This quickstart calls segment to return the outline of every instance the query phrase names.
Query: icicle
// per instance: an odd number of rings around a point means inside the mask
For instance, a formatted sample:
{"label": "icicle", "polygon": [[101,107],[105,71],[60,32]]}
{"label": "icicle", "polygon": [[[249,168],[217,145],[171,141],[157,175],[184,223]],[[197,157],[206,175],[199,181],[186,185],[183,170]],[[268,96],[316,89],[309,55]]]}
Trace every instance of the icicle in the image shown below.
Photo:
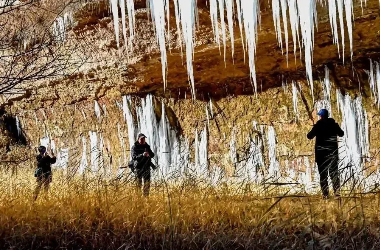
{"label": "icicle", "polygon": [[19,138],[22,133],[20,123],[18,116],[16,116],[16,125],[17,131],[17,135]]}
{"label": "icicle", "polygon": [[295,115],[296,122],[297,121],[299,120],[298,101],[298,96],[297,98],[298,91],[296,85],[296,84],[293,80],[292,85],[292,93],[293,107]]}
{"label": "icicle", "polygon": [[205,111],[206,109],[206,113],[207,125],[209,129],[210,127],[210,121],[209,112],[206,104]]}
{"label": "icicle", "polygon": [[[339,157],[344,165],[342,168],[344,168],[351,165],[353,173],[355,173],[355,177],[362,178],[363,171],[362,167],[363,157],[365,156],[369,156],[369,147],[368,124],[368,118],[366,112],[363,107],[361,96],[354,100],[352,100],[348,94],[344,97],[338,92],[340,102],[340,108],[342,111],[342,128],[345,133],[344,135],[343,144],[339,148]],[[344,171],[346,175],[350,174],[349,169]]]}
{"label": "icicle", "polygon": [[232,58],[234,61],[234,33],[233,28],[234,30],[233,23],[233,0],[225,0],[226,4],[227,14],[228,26],[230,37],[231,46],[232,54]]}
{"label": "icicle", "polygon": [[96,116],[100,121],[101,115],[100,107],[97,101],[95,99],[94,103],[95,109],[94,107]]}
{"label": "icicle", "polygon": [[240,0],[236,0],[237,11],[239,27],[241,40],[243,49],[244,59],[244,64],[245,62],[245,53],[246,55],[245,46],[245,42],[243,36],[243,31],[242,18],[241,7]]}
{"label": "icicle", "polygon": [[[353,39],[352,35],[353,29],[352,31],[353,13],[353,5],[352,0],[344,0],[345,11],[346,21],[347,28],[349,36],[350,46],[351,58],[352,60],[353,52]],[[342,30],[342,27],[341,28]]]}
{"label": "icicle", "polygon": [[106,106],[104,103],[102,106],[103,112],[105,117],[107,117],[107,111]]}
{"label": "icicle", "polygon": [[55,154],[56,152],[56,148],[55,141],[54,140],[51,140],[50,144],[51,143],[50,147],[52,152]]}
{"label": "icicle", "polygon": [[282,19],[283,20],[284,30],[285,39],[286,47],[286,51],[287,65],[288,63],[288,57],[289,43],[288,32],[287,15],[287,5],[286,0],[281,0]]}
{"label": "icicle", "polygon": [[170,8],[166,4],[165,0],[150,0],[150,6],[152,18],[153,23],[154,21],[156,34],[157,41],[159,45],[161,54],[161,58],[162,72],[164,84],[164,91],[166,88],[167,84],[166,80],[167,62],[166,41],[165,34],[165,8]]}
{"label": "icicle", "polygon": [[46,136],[40,139],[40,145],[45,147],[48,148],[50,142],[50,138],[47,136]]}
{"label": "icicle", "polygon": [[255,63],[256,45],[258,34],[258,24],[260,17],[260,6],[258,0],[241,0],[240,10],[242,14],[243,22],[244,22],[245,38],[247,43],[249,58],[250,75],[253,82],[254,88],[255,93],[257,93],[257,83],[256,76]]}
{"label": "icicle", "polygon": [[127,123],[128,131],[128,137],[130,148],[131,149],[134,144],[136,140],[136,129],[133,116],[131,110],[132,105],[131,98],[130,96],[123,96],[123,113],[124,119]]}
{"label": "icicle", "polygon": [[210,97],[209,105],[210,107],[211,117],[214,117],[213,106],[212,100]]}
{"label": "icicle", "polygon": [[199,144],[199,161],[201,169],[201,173],[206,176],[207,173],[208,175],[208,143],[207,132],[207,128],[206,126],[202,132],[201,131],[201,136]]}
{"label": "icicle", "polygon": [[226,62],[226,35],[225,22],[224,11],[225,13],[224,6],[224,0],[218,0],[219,4],[218,3],[219,8],[219,12],[221,23],[222,35],[224,50],[224,62]]}
{"label": "icicle", "polygon": [[78,170],[80,174],[84,174],[85,170],[88,168],[87,155],[87,150],[86,139],[83,135],[82,138],[82,146],[83,144],[82,151],[82,155],[81,162],[79,168],[79,170]]}
{"label": "icicle", "polygon": [[178,0],[172,0],[174,1],[175,15],[176,19],[177,35],[178,39],[177,43],[180,47],[181,55],[182,62],[183,62],[183,58],[182,37],[180,22],[180,17],[178,4]]}
{"label": "icicle", "polygon": [[90,151],[91,159],[91,169],[93,172],[97,172],[98,170],[98,155],[97,138],[97,133],[92,131],[89,131],[90,141],[90,145],[91,153]]}
{"label": "icicle", "polygon": [[336,1],[334,0],[330,0],[328,1],[329,7],[329,15],[331,30],[332,28],[333,40],[334,44],[336,44],[338,48],[338,53],[340,56],[339,47],[339,36],[337,26],[337,12]]}
{"label": "icicle", "polygon": [[191,87],[191,91],[193,99],[195,99],[195,84],[193,72],[193,63],[192,65],[194,49],[193,37],[195,26],[195,16],[197,12],[196,7],[197,9],[196,0],[173,0],[178,2],[178,10],[179,14],[177,18],[179,17],[181,25],[182,32],[184,43],[185,41],[186,53],[187,67],[188,75]]}
{"label": "icicle", "polygon": [[344,60],[345,56],[344,54],[345,48],[345,32],[343,14],[343,1],[345,0],[335,0],[337,1],[337,5],[339,17],[340,23],[341,38],[342,48],[342,56],[343,62],[344,64]]}
{"label": "icicle", "polygon": [[105,171],[104,160],[104,156],[103,152],[104,146],[104,141],[103,136],[101,133],[99,136],[99,150],[98,155],[99,169],[103,168]]}
{"label": "icicle", "polygon": [[[123,38],[124,36],[125,47],[127,47],[128,43],[127,37],[126,20],[126,11],[125,0],[119,0],[120,9],[121,9],[122,26]],[[118,33],[118,30],[117,31]]]}
{"label": "icicle", "polygon": [[119,39],[119,27],[118,10],[118,0],[110,0],[112,13],[113,14],[114,26],[116,41],[118,49],[120,44]]}
{"label": "icicle", "polygon": [[297,4],[296,0],[288,0],[289,16],[291,27],[293,40],[294,52],[295,61],[296,61],[297,43],[298,40],[299,42],[299,22],[298,13]]}
{"label": "icicle", "polygon": [[311,94],[314,99],[313,77],[312,74],[312,62],[313,58],[312,57],[313,53],[314,41],[314,23],[316,14],[315,9],[315,4],[314,0],[297,0],[297,4],[299,13],[300,24],[301,28],[302,40],[304,46],[305,60],[305,64],[308,80],[311,90]]}
{"label": "icicle", "polygon": [[378,108],[380,108],[380,66],[378,62],[376,62],[376,82],[377,96],[377,100]]}
{"label": "icicle", "polygon": [[272,11],[273,19],[275,26],[275,31],[279,46],[280,46],[281,50],[283,50],[282,37],[281,31],[280,6],[280,0],[272,0]]}
{"label": "icicle", "polygon": [[278,178],[280,174],[279,166],[279,162],[277,161],[276,152],[276,143],[277,145],[276,138],[276,134],[273,126],[269,126],[268,129],[268,138],[267,136],[268,142],[268,152],[269,162],[270,164],[268,170],[269,176],[273,178]]}

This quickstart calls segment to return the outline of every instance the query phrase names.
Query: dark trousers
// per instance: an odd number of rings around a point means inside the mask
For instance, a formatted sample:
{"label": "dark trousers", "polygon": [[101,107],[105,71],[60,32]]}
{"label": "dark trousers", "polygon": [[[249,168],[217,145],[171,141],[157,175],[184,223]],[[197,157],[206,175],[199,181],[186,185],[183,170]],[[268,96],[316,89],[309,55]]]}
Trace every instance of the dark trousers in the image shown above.
{"label": "dark trousers", "polygon": [[330,179],[331,179],[335,195],[339,194],[340,190],[340,181],[338,167],[338,154],[336,153],[324,153],[319,152],[319,153],[316,160],[317,161],[318,169],[320,177],[320,183],[322,192],[324,196],[328,196],[329,194],[328,179],[328,175],[330,175]]}
{"label": "dark trousers", "polygon": [[47,192],[49,188],[49,186],[52,181],[52,174],[42,174],[41,176],[37,177],[37,185],[34,192],[34,200],[36,200],[39,194],[42,187],[43,186],[45,192]]}
{"label": "dark trousers", "polygon": [[151,175],[150,169],[143,169],[141,170],[136,170],[136,188],[138,192],[141,192],[142,187],[144,196],[149,196],[150,189]]}

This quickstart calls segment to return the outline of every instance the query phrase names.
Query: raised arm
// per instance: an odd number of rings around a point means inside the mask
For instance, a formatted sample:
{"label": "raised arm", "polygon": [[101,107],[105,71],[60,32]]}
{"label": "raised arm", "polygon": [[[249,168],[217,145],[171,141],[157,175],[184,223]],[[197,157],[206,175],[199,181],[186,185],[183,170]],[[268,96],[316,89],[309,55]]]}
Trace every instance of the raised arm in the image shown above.
{"label": "raised arm", "polygon": [[307,138],[309,139],[313,139],[316,135],[316,126],[314,125],[311,131],[307,134]]}
{"label": "raised arm", "polygon": [[49,155],[49,160],[50,164],[55,164],[56,162],[56,158],[53,154],[53,157],[50,157]]}

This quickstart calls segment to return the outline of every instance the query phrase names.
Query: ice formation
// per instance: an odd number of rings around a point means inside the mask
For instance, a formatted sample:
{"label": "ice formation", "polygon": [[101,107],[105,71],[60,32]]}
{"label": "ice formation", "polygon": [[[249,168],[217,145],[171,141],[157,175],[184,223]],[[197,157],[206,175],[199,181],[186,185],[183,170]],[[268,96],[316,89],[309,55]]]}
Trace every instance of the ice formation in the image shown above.
{"label": "ice formation", "polygon": [[[57,41],[64,42],[66,38],[66,30],[69,26],[73,24],[73,15],[71,12],[67,12],[62,16],[57,17],[57,18],[53,24],[52,32]],[[24,47],[26,46],[24,43]]]}
{"label": "ice formation", "polygon": [[375,104],[376,102],[379,109],[380,107],[380,66],[378,62],[375,62],[375,67],[373,64],[372,60],[370,60],[370,71],[368,72],[369,76],[369,82],[371,90],[372,97],[374,98]]}
{"label": "ice formation", "polygon": [[293,104],[293,108],[295,115],[296,122],[298,119],[299,121],[299,117],[298,102],[298,92],[296,84],[297,83],[293,81],[292,84],[292,96]]}
{"label": "ice formation", "polygon": [[362,98],[360,96],[353,100],[351,98],[348,94],[344,97],[337,89],[337,94],[339,97],[339,103],[342,116],[342,122],[341,126],[345,134],[340,143],[339,150],[340,168],[344,168],[343,175],[346,177],[351,174],[350,169],[356,178],[362,179],[363,175],[362,168],[363,159],[369,156],[369,131],[367,114],[362,105]]}
{"label": "ice formation", "polygon": [[331,83],[329,77],[329,70],[326,65],[325,70],[325,78],[321,83],[323,91],[323,98],[322,100],[318,100],[315,104],[315,108],[318,112],[321,109],[327,109],[329,112],[330,117],[332,116],[331,97]]}
{"label": "ice formation", "polygon": [[82,156],[79,168],[78,170],[79,174],[84,174],[85,170],[88,168],[87,153],[87,148],[86,137],[82,136]]}
{"label": "ice formation", "polygon": [[99,121],[101,117],[101,112],[100,107],[97,101],[95,99],[94,104],[94,106],[95,114],[98,119]]}
{"label": "ice formation", "polygon": [[64,148],[59,150],[58,149],[57,157],[57,161],[55,165],[53,166],[58,167],[63,169],[67,169],[69,161],[69,148]]}
{"label": "ice formation", "polygon": [[50,140],[52,141],[49,143],[51,143],[50,147],[53,154],[54,153],[55,155],[56,151],[56,147],[55,142],[54,140]]}
{"label": "ice formation", "polygon": [[166,87],[166,82],[167,60],[166,43],[165,28],[166,24],[165,19],[165,10],[169,11],[168,1],[162,0],[150,0],[149,4],[150,6],[152,20],[154,24],[155,28],[156,35],[157,41],[159,45],[161,54],[161,60],[162,70],[164,85],[164,90]]}
{"label": "ice formation", "polygon": [[177,7],[176,13],[178,13],[177,20],[180,19],[180,29],[177,33],[182,34],[186,50],[186,56],[188,76],[190,81],[192,97],[195,98],[195,84],[193,72],[193,62],[194,46],[193,35],[195,32],[195,24],[197,9],[196,0],[174,0],[175,4]]}
{"label": "ice formation", "polygon": [[[170,124],[166,111],[165,104],[161,102],[161,118],[157,119],[154,103],[152,95],[148,95],[147,97],[141,100],[141,106],[136,106],[137,120],[135,120],[131,114],[132,104],[129,96],[123,97],[127,105],[123,105],[123,112],[126,118],[127,116],[128,130],[128,135],[135,137],[135,133],[136,129],[139,133],[144,133],[147,137],[146,142],[150,145],[152,150],[156,154],[153,160],[153,164],[157,164],[161,172],[160,176],[166,178],[184,172],[189,164],[189,148],[188,141],[177,136],[177,132]],[[133,139],[129,139],[131,147],[135,143],[135,139]],[[134,125],[137,124],[137,129]]]}
{"label": "ice formation", "polygon": [[89,131],[90,143],[90,152],[91,158],[90,156],[91,164],[91,170],[92,172],[96,172],[99,170],[98,157],[98,144],[97,146],[98,140],[97,133],[92,131]]}
{"label": "ice formation", "polygon": [[244,26],[245,36],[245,41],[247,44],[249,59],[250,75],[253,82],[255,93],[257,93],[257,84],[256,75],[255,62],[256,46],[258,35],[258,25],[260,21],[260,5],[258,0],[241,0],[240,9]]}
{"label": "ice formation", "polygon": [[128,131],[128,137],[130,149],[133,146],[136,140],[136,129],[133,116],[131,112],[132,102],[132,101],[130,96],[123,96],[123,115],[124,119],[127,123]]}
{"label": "ice formation", "polygon": [[22,133],[19,117],[18,119],[18,117],[17,115],[15,119],[16,119],[16,126],[18,138]]}
{"label": "ice formation", "polygon": [[47,136],[44,137],[40,139],[40,144],[41,146],[45,146],[47,149],[50,143],[50,138]]}
{"label": "ice formation", "polygon": [[197,176],[201,178],[207,178],[209,174],[208,155],[208,143],[207,128],[205,125],[205,127],[201,132],[200,136],[199,137],[198,132],[196,129],[195,134],[195,146],[194,144],[195,150],[195,168],[193,169],[193,173]]}
{"label": "ice formation", "polygon": [[[114,28],[115,32],[115,36],[118,48],[120,46],[119,29],[119,5],[120,7],[122,19],[122,28],[125,46],[131,46],[134,37],[135,21],[135,14],[134,1],[132,0],[110,0],[111,9],[113,16]],[[129,41],[127,37],[126,23],[126,10],[128,14],[129,30]]]}
{"label": "ice formation", "polygon": [[268,150],[269,164],[268,173],[270,177],[277,178],[280,176],[279,162],[277,161],[276,150],[276,146],[277,142],[276,139],[276,134],[273,126],[269,126],[268,129],[267,140],[268,138]]}

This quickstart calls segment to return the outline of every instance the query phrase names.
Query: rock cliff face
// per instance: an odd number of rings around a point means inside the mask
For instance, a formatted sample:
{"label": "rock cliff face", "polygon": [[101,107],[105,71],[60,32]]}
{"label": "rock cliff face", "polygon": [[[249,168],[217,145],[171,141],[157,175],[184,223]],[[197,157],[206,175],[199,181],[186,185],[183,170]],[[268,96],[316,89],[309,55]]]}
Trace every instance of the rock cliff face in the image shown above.
{"label": "rock cliff face", "polygon": [[[354,25],[353,32],[354,44],[352,60],[349,49],[346,50],[344,64],[333,42],[327,8],[318,4],[318,28],[315,34],[313,69],[315,93],[313,98],[306,80],[306,71],[298,50],[294,54],[292,42],[289,42],[289,57],[288,62],[277,42],[273,22],[272,11],[268,1],[261,1],[261,27],[258,36],[256,59],[256,71],[258,83],[258,94],[254,93],[238,27],[235,24],[235,56],[231,58],[231,42],[227,43],[226,62],[223,58],[223,49],[216,44],[212,32],[208,3],[202,0],[198,2],[199,26],[195,36],[194,70],[196,99],[192,101],[185,61],[180,52],[174,14],[170,19],[170,39],[168,43],[168,59],[167,89],[163,88],[160,53],[144,1],[136,1],[136,35],[131,52],[116,46],[112,16],[109,11],[107,1],[95,1],[73,8],[74,25],[67,31],[68,41],[67,46],[81,46],[86,49],[76,56],[86,56],[89,60],[77,73],[61,78],[24,86],[25,93],[3,97],[2,104],[10,114],[18,118],[29,145],[34,147],[41,143],[40,139],[46,137],[53,140],[58,153],[65,156],[68,149],[68,160],[63,160],[69,169],[77,171],[82,166],[85,158],[91,166],[91,133],[96,132],[96,136],[97,153],[102,155],[103,163],[114,170],[125,165],[129,157],[129,134],[126,119],[123,115],[123,95],[132,96],[133,104],[130,108],[137,126],[137,108],[141,106],[141,99],[148,94],[154,95],[154,110],[159,122],[162,118],[162,104],[170,125],[177,137],[187,138],[190,148],[189,161],[196,161],[196,144],[199,139],[195,134],[207,128],[209,168],[220,167],[233,176],[237,162],[247,160],[250,156],[251,141],[255,141],[259,146],[266,166],[270,165],[268,137],[268,127],[274,127],[277,141],[275,155],[281,166],[301,158],[297,170],[305,171],[305,157],[313,159],[313,142],[306,139],[306,134],[316,120],[314,109],[320,107],[316,101],[324,99],[323,82],[327,65],[333,85],[331,92],[332,113],[338,122],[342,123],[342,114],[337,108],[336,89],[354,98],[360,95],[368,117],[370,154],[373,165],[377,157],[379,112],[374,103],[369,82],[370,59],[379,61],[380,24],[379,3],[375,0],[369,0],[366,7],[360,8],[360,1],[354,1]],[[292,81],[297,81],[295,98],[292,91]],[[294,111],[296,98],[299,112]],[[87,158],[83,156],[83,151],[86,147]],[[11,150],[19,150],[14,145]]]}

